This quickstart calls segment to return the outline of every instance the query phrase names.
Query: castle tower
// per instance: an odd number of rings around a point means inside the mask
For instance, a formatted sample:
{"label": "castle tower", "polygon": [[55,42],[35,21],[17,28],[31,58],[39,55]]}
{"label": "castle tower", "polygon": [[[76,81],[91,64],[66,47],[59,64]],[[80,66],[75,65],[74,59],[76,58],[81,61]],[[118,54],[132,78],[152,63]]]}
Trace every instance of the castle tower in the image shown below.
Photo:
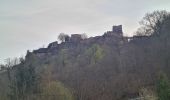
{"label": "castle tower", "polygon": [[123,35],[122,26],[123,25],[117,25],[119,26],[114,26],[113,25],[112,32],[120,35]]}
{"label": "castle tower", "polygon": [[72,42],[78,42],[82,40],[82,38],[80,34],[72,34],[70,40]]}
{"label": "castle tower", "polygon": [[118,38],[122,38],[123,36],[122,25],[116,25],[118,26],[114,25],[112,28],[112,31],[109,31],[105,32],[104,36],[113,36]]}

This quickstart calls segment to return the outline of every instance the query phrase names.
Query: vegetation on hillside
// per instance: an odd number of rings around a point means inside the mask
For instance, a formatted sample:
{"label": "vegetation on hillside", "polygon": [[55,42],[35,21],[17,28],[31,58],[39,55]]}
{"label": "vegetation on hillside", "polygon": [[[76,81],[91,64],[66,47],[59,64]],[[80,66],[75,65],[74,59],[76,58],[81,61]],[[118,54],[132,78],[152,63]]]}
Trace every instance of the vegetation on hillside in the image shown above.
{"label": "vegetation on hillside", "polygon": [[66,41],[71,37],[63,33],[60,34],[58,38],[62,43],[60,44],[60,48],[51,49],[46,53],[41,53],[27,52],[25,59],[21,58],[20,60],[8,60],[7,64],[2,66],[0,74],[0,100],[124,100],[137,98],[141,98],[141,100],[170,100],[170,85],[169,81],[170,77],[170,50],[170,13],[166,11],[155,11],[145,15],[141,22],[141,26],[134,37],[132,37],[130,41],[124,41],[123,37],[120,38],[115,36],[103,36],[91,38],[87,38],[86,34],[82,34],[83,39],[82,40],[83,42],[74,43]]}

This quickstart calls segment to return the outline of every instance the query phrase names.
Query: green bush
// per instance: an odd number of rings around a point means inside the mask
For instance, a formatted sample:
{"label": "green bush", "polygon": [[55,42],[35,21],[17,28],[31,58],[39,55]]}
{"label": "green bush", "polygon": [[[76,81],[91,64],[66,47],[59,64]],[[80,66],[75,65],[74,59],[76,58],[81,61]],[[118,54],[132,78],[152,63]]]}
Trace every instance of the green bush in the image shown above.
{"label": "green bush", "polygon": [[170,84],[168,79],[166,75],[165,74],[161,74],[159,77],[159,79],[157,85],[157,91],[159,100],[170,100]]}

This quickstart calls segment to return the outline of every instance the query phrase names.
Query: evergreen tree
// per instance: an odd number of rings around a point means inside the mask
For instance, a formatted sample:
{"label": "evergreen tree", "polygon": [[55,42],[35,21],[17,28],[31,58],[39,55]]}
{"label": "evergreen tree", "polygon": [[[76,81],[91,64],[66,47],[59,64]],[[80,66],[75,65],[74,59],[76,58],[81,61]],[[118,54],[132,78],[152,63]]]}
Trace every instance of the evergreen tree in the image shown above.
{"label": "evergreen tree", "polygon": [[159,78],[159,80],[157,86],[157,91],[159,100],[170,100],[170,84],[168,79],[166,75],[165,74],[161,74]]}

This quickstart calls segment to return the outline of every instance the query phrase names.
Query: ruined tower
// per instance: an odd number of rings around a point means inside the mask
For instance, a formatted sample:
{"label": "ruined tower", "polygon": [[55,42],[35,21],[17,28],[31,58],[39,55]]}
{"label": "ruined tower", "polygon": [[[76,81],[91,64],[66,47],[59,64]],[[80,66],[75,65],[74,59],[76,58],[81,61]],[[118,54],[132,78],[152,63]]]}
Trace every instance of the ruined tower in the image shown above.
{"label": "ruined tower", "polygon": [[72,34],[70,40],[72,42],[78,42],[82,40],[82,38],[80,34]]}
{"label": "ruined tower", "polygon": [[122,26],[123,25],[116,25],[118,26],[114,26],[113,25],[112,32],[118,34],[123,35]]}
{"label": "ruined tower", "polygon": [[104,36],[108,36],[109,37],[110,36],[118,38],[122,38],[123,36],[122,25],[115,25],[112,27],[112,31],[109,31],[105,32]]}

